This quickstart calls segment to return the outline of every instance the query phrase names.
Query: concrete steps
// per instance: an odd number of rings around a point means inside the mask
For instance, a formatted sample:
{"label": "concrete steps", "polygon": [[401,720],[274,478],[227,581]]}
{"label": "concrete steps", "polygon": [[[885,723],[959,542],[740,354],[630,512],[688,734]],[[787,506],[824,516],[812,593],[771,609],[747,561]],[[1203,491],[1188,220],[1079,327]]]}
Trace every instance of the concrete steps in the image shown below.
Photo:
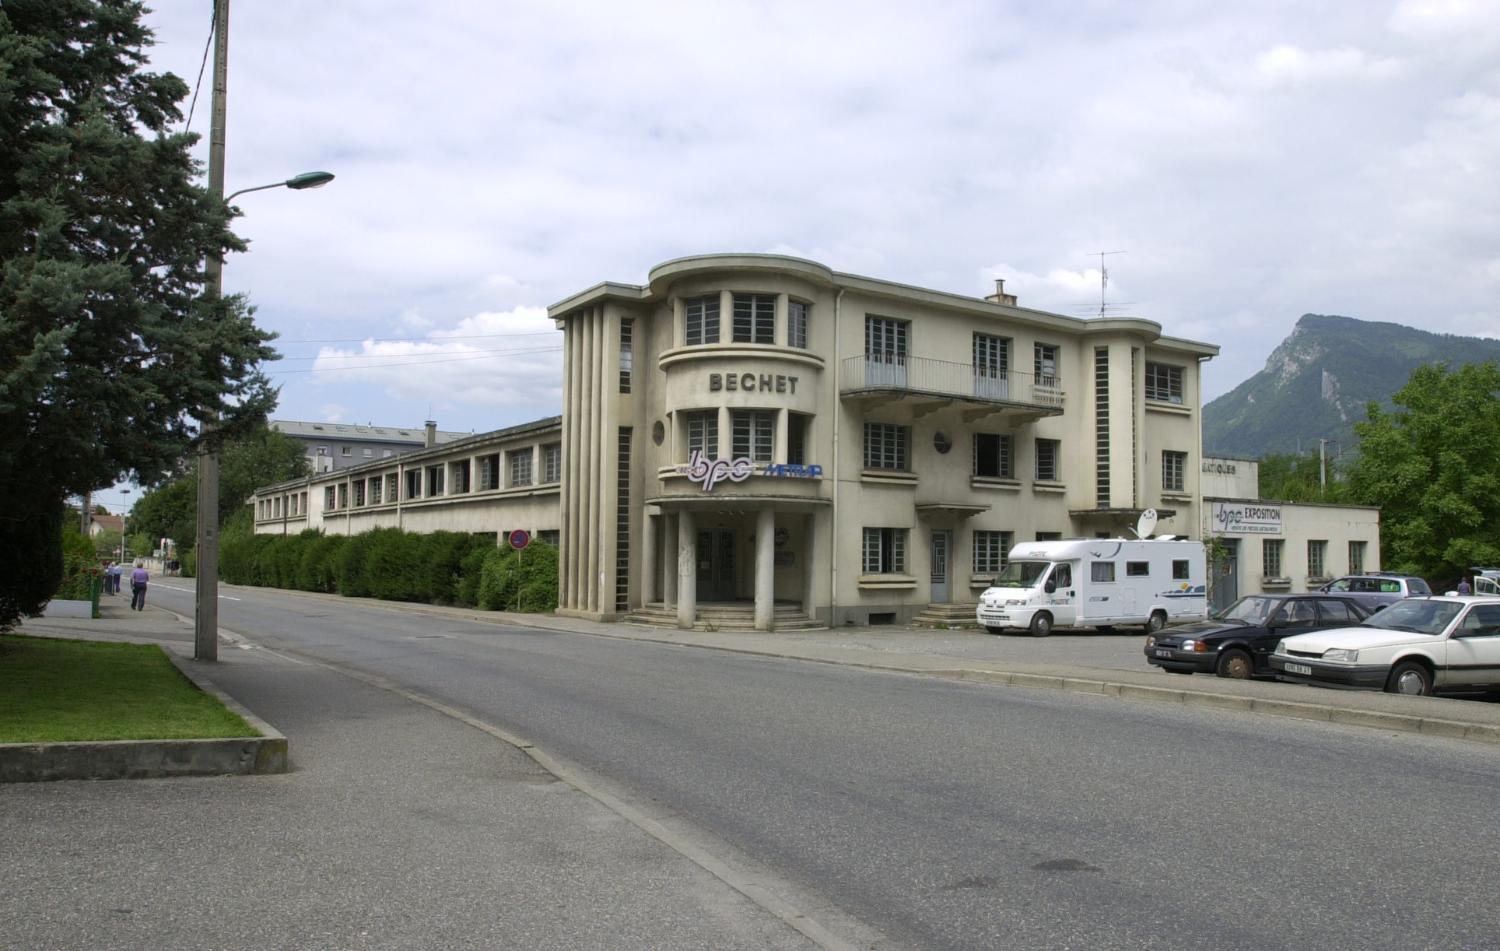
{"label": "concrete steps", "polygon": [[970,629],[978,627],[976,616],[977,603],[945,603],[943,604],[930,604],[919,613],[911,622],[911,626],[916,627],[943,629]]}
{"label": "concrete steps", "polygon": [[[694,629],[702,631],[754,631],[754,604],[749,602],[709,602],[698,604]],[[804,631],[825,629],[826,626],[807,617],[796,603],[777,603],[774,607],[772,625],[773,631]],[[676,606],[669,607],[660,602],[653,602],[637,609],[624,618],[624,622],[644,626],[677,629]]]}

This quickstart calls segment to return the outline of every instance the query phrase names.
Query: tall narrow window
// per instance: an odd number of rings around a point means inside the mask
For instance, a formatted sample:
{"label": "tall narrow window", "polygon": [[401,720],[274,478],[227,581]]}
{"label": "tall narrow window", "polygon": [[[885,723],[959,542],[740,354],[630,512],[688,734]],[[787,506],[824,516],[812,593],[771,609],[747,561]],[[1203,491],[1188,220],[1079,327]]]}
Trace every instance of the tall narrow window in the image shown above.
{"label": "tall narrow window", "polygon": [[991,399],[1009,399],[1009,339],[988,334],[974,333],[972,347],[974,394],[979,397]]}
{"label": "tall narrow window", "polygon": [[748,457],[757,462],[770,462],[773,454],[772,448],[775,425],[775,414],[769,411],[736,410],[731,412],[732,436],[732,458]]}
{"label": "tall narrow window", "polygon": [[1308,576],[1314,578],[1325,577],[1327,540],[1308,540],[1307,545]]}
{"label": "tall narrow window", "polygon": [[330,486],[325,489],[325,500],[324,504],[325,510],[332,510],[336,508],[336,487]]}
{"label": "tall narrow window", "polygon": [[688,346],[719,343],[720,337],[719,296],[716,294],[687,299],[684,303],[686,326],[685,342]]}
{"label": "tall narrow window", "polygon": [[1097,346],[1094,350],[1096,464],[1096,501],[1099,508],[1109,508],[1111,500],[1111,475],[1110,452],[1111,447],[1110,416],[1110,400],[1109,348]]}
{"label": "tall narrow window", "polygon": [[868,469],[877,469],[907,471],[907,450],[909,434],[908,427],[900,425],[875,423],[865,423],[864,428],[864,467]]}
{"label": "tall narrow window", "polygon": [[471,492],[471,464],[469,460],[460,460],[450,464],[449,482],[451,493],[455,494]]}
{"label": "tall narrow window", "polygon": [[426,495],[430,497],[443,495],[445,491],[445,467],[440,465],[426,467]]}
{"label": "tall narrow window", "polygon": [[368,488],[370,504],[375,505],[382,504],[383,477],[376,476],[369,479]]}
{"label": "tall narrow window", "polygon": [[1014,474],[1013,465],[1012,436],[1007,434],[973,433],[973,447],[972,474],[979,477],[1012,478]]}
{"label": "tall narrow window", "polygon": [[734,343],[774,344],[775,295],[735,294],[733,298],[733,311],[732,322]]}
{"label": "tall narrow window", "polygon": [[787,346],[792,347],[807,349],[807,330],[809,305],[801,301],[791,300],[788,306]]}
{"label": "tall narrow window", "polygon": [[365,496],[366,482],[361,478],[353,483],[353,505],[360,508],[366,504]]}
{"label": "tall narrow window", "polygon": [[894,366],[904,367],[907,361],[908,327],[906,322],[884,317],[866,316],[866,356],[868,361]]}
{"label": "tall narrow window", "polygon": [[1058,349],[1056,345],[1037,343],[1034,347],[1034,367],[1035,383],[1040,386],[1056,387],[1058,379]]}
{"label": "tall narrow window", "polygon": [[630,488],[632,427],[620,427],[617,436],[617,501],[616,524],[615,606],[617,611],[626,611],[629,603],[629,573],[631,535],[630,500]]}
{"label": "tall narrow window", "polygon": [[619,392],[628,395],[631,391],[633,366],[633,319],[622,318],[620,324],[619,355]]}
{"label": "tall narrow window", "polygon": [[1185,492],[1185,475],[1187,464],[1187,453],[1175,451],[1163,451],[1162,458],[1163,464],[1162,487],[1165,492]]}
{"label": "tall narrow window", "polygon": [[862,568],[864,574],[900,574],[906,571],[905,559],[908,529],[902,528],[863,528],[863,547]]}
{"label": "tall narrow window", "polygon": [[1262,541],[1263,575],[1268,578],[1283,578],[1282,564],[1283,560],[1283,539],[1266,539]]}
{"label": "tall narrow window", "polygon": [[1053,482],[1060,481],[1060,441],[1051,439],[1036,439],[1035,444],[1036,463],[1035,468],[1035,480],[1045,482]]}
{"label": "tall narrow window", "polygon": [[708,459],[715,459],[719,457],[718,410],[694,411],[685,415],[687,430],[687,446],[689,457],[695,451]]}
{"label": "tall narrow window", "polygon": [[1363,541],[1349,541],[1348,546],[1348,573],[1353,574],[1363,573],[1365,569],[1365,559],[1367,543]]}
{"label": "tall narrow window", "polygon": [[528,446],[523,449],[510,450],[506,453],[509,462],[511,486],[528,486],[532,484],[533,478],[533,448]]}
{"label": "tall narrow window", "polygon": [[806,451],[806,444],[808,428],[810,417],[806,414],[791,412],[788,417],[788,433],[787,462],[796,465],[802,465],[807,464]]}
{"label": "tall narrow window", "polygon": [[542,451],[542,464],[543,474],[542,481],[546,484],[554,484],[560,482],[562,452],[561,443],[554,443],[543,446]]}

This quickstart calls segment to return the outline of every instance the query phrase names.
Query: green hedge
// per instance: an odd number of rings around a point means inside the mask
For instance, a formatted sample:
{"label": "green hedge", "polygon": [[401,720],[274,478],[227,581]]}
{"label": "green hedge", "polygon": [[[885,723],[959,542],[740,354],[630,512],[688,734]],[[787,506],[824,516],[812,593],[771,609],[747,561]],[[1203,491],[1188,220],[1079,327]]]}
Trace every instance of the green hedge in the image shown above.
{"label": "green hedge", "polygon": [[60,600],[91,600],[94,596],[94,585],[99,583],[103,572],[93,541],[75,530],[65,530],[62,537],[63,567],[61,582],[52,598]]}
{"label": "green hedge", "polygon": [[348,596],[537,613],[553,611],[557,605],[558,571],[557,549],[536,541],[522,552],[495,548],[494,535],[451,532],[416,534],[392,528],[377,529],[354,536],[330,536],[311,529],[297,535],[256,535],[249,520],[234,519],[225,527],[220,542],[220,576],[224,581],[237,584],[336,593]]}

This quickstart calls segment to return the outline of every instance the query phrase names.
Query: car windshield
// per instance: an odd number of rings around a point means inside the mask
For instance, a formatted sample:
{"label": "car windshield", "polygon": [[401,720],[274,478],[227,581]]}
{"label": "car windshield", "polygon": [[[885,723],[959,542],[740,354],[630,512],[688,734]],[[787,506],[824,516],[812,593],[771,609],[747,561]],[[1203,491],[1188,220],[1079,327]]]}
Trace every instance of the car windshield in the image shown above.
{"label": "car windshield", "polygon": [[1415,600],[1403,600],[1394,603],[1363,621],[1361,626],[1435,635],[1442,632],[1462,608],[1461,604],[1445,601]]}
{"label": "car windshield", "polygon": [[1234,602],[1214,616],[1218,620],[1234,623],[1251,624],[1261,624],[1279,603],[1276,599],[1255,596],[1241,598]]}
{"label": "car windshield", "polygon": [[994,586],[1001,587],[1031,587],[1035,585],[1051,563],[1044,561],[1010,561],[995,579]]}

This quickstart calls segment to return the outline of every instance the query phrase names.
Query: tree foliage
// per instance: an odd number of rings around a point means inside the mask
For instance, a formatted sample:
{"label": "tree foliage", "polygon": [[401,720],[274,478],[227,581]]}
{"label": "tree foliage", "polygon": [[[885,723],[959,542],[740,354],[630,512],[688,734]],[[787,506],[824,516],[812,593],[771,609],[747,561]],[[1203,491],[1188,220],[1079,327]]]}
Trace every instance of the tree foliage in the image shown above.
{"label": "tree foliage", "polygon": [[[143,5],[135,0],[7,0],[0,8],[0,486],[7,503],[0,513],[0,551],[49,558],[41,570],[61,576],[61,558],[51,526],[68,496],[107,486],[126,476],[148,484],[174,468],[212,418],[229,434],[264,416],[275,395],[258,366],[274,355],[242,299],[204,301],[204,260],[244,247],[228,228],[228,206],[197,183],[201,169],[189,153],[196,136],[173,131],[188,86],[179,78],[142,69],[153,36],[142,23]],[[34,590],[17,584],[14,572],[0,571],[0,623],[39,609]]]}
{"label": "tree foliage", "polygon": [[1322,502],[1335,503],[1348,501],[1348,491],[1342,479],[1338,459],[1327,458],[1327,482],[1323,480],[1323,461],[1316,451],[1301,454],[1289,453],[1267,455],[1258,462],[1258,497],[1267,500],[1313,503]]}
{"label": "tree foliage", "polygon": [[1388,567],[1436,579],[1457,577],[1468,566],[1500,563],[1500,371],[1493,362],[1450,369],[1446,364],[1419,367],[1394,397],[1395,411],[1387,412],[1371,402],[1367,421],[1355,425],[1361,440],[1359,455],[1349,474],[1350,491],[1360,502],[1381,508],[1382,563]]}

